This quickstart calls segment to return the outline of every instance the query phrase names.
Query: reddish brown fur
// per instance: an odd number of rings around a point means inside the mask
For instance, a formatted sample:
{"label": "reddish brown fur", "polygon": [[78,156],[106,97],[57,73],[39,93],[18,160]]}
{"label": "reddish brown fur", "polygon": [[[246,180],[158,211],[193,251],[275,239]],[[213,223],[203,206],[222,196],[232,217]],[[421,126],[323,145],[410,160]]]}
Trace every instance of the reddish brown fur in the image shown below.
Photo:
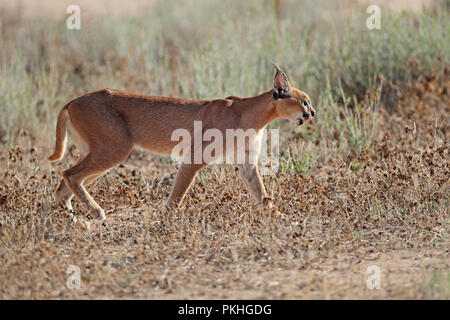
{"label": "reddish brown fur", "polygon": [[[78,163],[63,173],[63,178],[56,192],[58,199],[65,201],[68,208],[72,211],[71,200],[73,194],[97,217],[105,220],[104,212],[85,190],[83,184],[87,184],[101,175],[107,170],[125,160],[135,145],[167,156],[178,142],[170,140],[174,129],[185,128],[193,135],[193,125],[195,120],[202,121],[204,129],[217,128],[225,134],[225,129],[254,129],[258,131],[275,119],[284,118],[296,121],[309,111],[305,109],[304,100],[310,104],[310,99],[306,93],[290,87],[286,79],[278,79],[282,74],[277,73],[274,84],[287,86],[290,90],[290,98],[275,99],[273,89],[255,97],[243,98],[233,96],[225,99],[205,100],[190,100],[177,98],[142,95],[124,91],[106,89],[89,93],[71,101],[62,109],[57,122],[55,153],[48,158],[53,162],[63,157],[67,121],[80,154]],[[198,172],[206,164],[182,164],[167,202],[167,206],[178,205]],[[249,185],[250,190],[258,202],[263,202],[266,193],[255,165],[242,165],[241,173]]]}

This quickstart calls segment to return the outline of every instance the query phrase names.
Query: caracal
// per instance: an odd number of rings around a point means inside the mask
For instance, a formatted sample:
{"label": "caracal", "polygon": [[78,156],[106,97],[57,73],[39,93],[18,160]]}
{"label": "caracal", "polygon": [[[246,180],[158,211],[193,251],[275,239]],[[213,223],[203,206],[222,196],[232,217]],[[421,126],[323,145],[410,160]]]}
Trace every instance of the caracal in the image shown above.
{"label": "caracal", "polygon": [[[84,204],[94,217],[101,220],[106,219],[104,211],[94,200],[86,190],[86,186],[114,166],[124,161],[135,145],[159,154],[169,155],[178,141],[172,141],[171,137],[174,130],[184,128],[193,134],[194,121],[202,121],[203,129],[216,128],[225,135],[225,129],[253,129],[259,131],[276,119],[288,119],[300,125],[312,119],[316,113],[307,94],[290,86],[286,74],[275,65],[276,70],[272,89],[259,95],[247,98],[232,96],[225,99],[203,100],[191,100],[179,98],[142,95],[119,90],[105,89],[85,94],[71,101],[63,107],[58,117],[56,128],[56,144],[54,153],[49,157],[50,161],[60,160],[64,154],[68,127],[80,155],[78,162],[62,174],[63,178],[55,192],[57,200],[65,203],[68,210],[73,214],[71,200],[73,195]],[[179,205],[200,169],[208,164],[204,162],[188,164],[181,164],[166,204],[169,209]],[[241,174],[256,201],[265,206],[271,206],[271,202],[267,195],[259,173],[257,163],[245,163],[239,165]]]}

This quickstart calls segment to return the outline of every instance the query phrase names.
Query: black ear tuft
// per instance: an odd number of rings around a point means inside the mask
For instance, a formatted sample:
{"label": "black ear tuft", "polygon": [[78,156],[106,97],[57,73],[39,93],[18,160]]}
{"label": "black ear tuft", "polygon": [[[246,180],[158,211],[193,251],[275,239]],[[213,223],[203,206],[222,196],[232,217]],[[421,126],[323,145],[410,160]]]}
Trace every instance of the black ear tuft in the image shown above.
{"label": "black ear tuft", "polygon": [[287,75],[275,64],[273,64],[276,70],[276,72],[274,78],[274,82],[273,95],[275,99],[281,98],[285,98],[289,97],[290,89],[290,85],[288,81]]}
{"label": "black ear tuft", "polygon": [[282,71],[277,64],[273,63],[273,65],[277,72],[282,72]]}

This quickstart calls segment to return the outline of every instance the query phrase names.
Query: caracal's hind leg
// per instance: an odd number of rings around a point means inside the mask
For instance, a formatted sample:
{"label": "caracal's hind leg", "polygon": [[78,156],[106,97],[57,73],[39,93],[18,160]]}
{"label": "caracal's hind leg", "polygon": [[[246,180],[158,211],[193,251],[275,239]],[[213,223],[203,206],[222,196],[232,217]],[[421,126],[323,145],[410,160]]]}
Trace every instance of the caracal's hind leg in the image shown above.
{"label": "caracal's hind leg", "polygon": [[67,186],[78,200],[85,204],[87,208],[94,217],[103,220],[105,219],[104,211],[94,200],[86,190],[84,186],[87,182],[91,181],[109,169],[125,160],[131,151],[133,144],[133,139],[123,118],[114,110],[107,106],[97,104],[95,100],[90,104],[81,102],[72,104],[68,107],[69,121],[72,135],[81,154],[86,155],[77,164],[62,173]]}
{"label": "caracal's hind leg", "polygon": [[[75,212],[72,206],[72,199],[74,195],[73,193],[66,183],[63,178],[55,192],[56,198],[59,202],[63,203],[73,221],[76,221]],[[74,131],[69,121],[67,127],[74,142],[78,151],[78,158],[76,164],[78,164],[89,152],[89,147],[87,143],[83,140],[75,129]],[[87,186],[91,182],[101,175],[101,174],[90,177],[89,176],[83,184]]]}
{"label": "caracal's hind leg", "polygon": [[55,196],[58,202],[63,203],[65,207],[68,211],[72,219],[75,212],[74,211],[71,202],[73,195],[72,191],[69,189],[64,179],[62,179],[59,185],[55,191]]}
{"label": "caracal's hind leg", "polygon": [[132,146],[123,146],[122,144],[121,148],[116,148],[108,146],[108,150],[97,148],[91,152],[77,164],[63,173],[64,179],[67,186],[73,193],[77,199],[84,203],[94,217],[101,220],[105,220],[106,218],[104,211],[95,201],[82,185],[93,180],[101,175],[107,170],[111,168],[126,159],[130,151]]}
{"label": "caracal's hind leg", "polygon": [[166,203],[166,207],[171,208],[176,207],[180,204],[186,193],[200,169],[206,165],[204,164],[181,164],[179,169],[173,186],[170,194]]}
{"label": "caracal's hind leg", "polygon": [[[55,191],[55,196],[57,200],[59,203],[63,203],[65,207],[68,211],[72,219],[74,219],[74,215],[75,213],[72,206],[71,201],[73,197],[73,193],[67,185],[64,179],[64,177]],[[78,164],[84,156],[80,150],[76,164]],[[77,149],[80,149],[81,144],[77,143],[77,139],[75,139],[75,144],[77,145]],[[84,147],[83,150],[84,152]]]}
{"label": "caracal's hind leg", "polygon": [[[70,216],[74,221],[76,220],[75,213],[75,212],[72,206],[72,200],[74,195],[73,193],[67,185],[64,179],[62,179],[57,189],[56,190],[56,197],[58,201],[63,203],[65,207],[68,211]],[[86,186],[102,175],[102,173],[94,175],[93,175],[89,177],[84,181],[83,185]]]}

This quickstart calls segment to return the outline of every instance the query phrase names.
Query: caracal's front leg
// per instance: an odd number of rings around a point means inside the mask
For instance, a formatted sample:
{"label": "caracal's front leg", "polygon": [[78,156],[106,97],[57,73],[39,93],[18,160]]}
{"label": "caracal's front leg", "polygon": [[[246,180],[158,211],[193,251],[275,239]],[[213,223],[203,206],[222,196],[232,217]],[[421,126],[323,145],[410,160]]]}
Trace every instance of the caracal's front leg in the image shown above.
{"label": "caracal's front leg", "polygon": [[176,207],[180,204],[184,197],[188,189],[192,183],[195,177],[201,168],[205,166],[204,164],[181,164],[179,169],[173,186],[170,194],[166,203],[166,207],[171,208]]}
{"label": "caracal's front leg", "polygon": [[241,177],[245,180],[250,192],[256,201],[264,206],[272,207],[271,201],[267,194],[263,183],[258,170],[257,165],[251,164],[243,164],[239,165],[240,173]]}

